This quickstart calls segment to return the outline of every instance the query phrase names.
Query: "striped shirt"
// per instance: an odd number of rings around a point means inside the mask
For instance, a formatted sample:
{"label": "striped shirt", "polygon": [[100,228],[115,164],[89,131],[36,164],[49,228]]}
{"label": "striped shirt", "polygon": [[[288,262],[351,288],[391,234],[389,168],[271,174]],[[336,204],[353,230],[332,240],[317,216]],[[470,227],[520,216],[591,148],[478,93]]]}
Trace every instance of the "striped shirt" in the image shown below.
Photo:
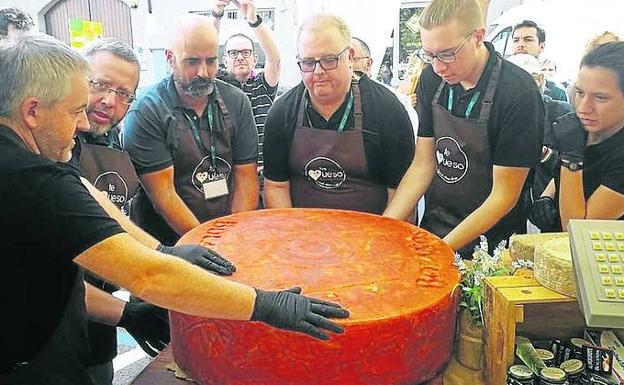
{"label": "striped shirt", "polygon": [[277,91],[277,84],[273,87],[267,84],[263,72],[249,78],[246,82],[241,84],[241,88],[250,100],[258,134],[258,167],[263,167],[263,162],[264,126],[267,114],[269,109],[274,102]]}

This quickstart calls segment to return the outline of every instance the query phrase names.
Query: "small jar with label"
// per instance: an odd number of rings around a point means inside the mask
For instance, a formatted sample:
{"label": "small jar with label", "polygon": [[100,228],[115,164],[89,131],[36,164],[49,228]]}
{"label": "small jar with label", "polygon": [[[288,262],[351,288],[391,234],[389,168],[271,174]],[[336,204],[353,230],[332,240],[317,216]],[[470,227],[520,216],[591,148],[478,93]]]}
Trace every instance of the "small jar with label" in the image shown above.
{"label": "small jar with label", "polygon": [[538,355],[542,360],[547,367],[549,366],[553,366],[555,357],[553,353],[551,351],[544,349],[536,349],[536,351]]}
{"label": "small jar with label", "polygon": [[577,359],[571,359],[566,361],[565,361],[560,365],[560,369],[563,369],[567,374],[570,385],[582,385],[582,378],[585,377],[585,364],[581,360]]}
{"label": "small jar with label", "polygon": [[508,369],[507,376],[507,385],[537,385],[535,382],[535,378],[534,374],[527,366],[523,365],[513,365]]}
{"label": "small jar with label", "polygon": [[570,340],[570,344],[572,348],[572,356],[569,358],[574,358],[576,359],[583,360],[583,350],[584,352],[583,346],[587,345],[591,345],[591,343],[581,338],[571,338]]}
{"label": "small jar with label", "polygon": [[565,371],[559,368],[553,367],[547,367],[540,370],[539,377],[539,385],[569,385],[567,380],[567,376]]}

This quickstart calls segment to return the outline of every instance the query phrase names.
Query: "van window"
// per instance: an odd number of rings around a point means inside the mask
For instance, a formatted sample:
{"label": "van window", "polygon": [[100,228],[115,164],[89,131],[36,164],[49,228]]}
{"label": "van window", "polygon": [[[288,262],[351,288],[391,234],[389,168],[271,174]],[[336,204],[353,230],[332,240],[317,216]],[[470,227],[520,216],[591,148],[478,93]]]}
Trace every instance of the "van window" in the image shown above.
{"label": "van window", "polygon": [[499,32],[491,41],[491,42],[498,53],[499,52],[504,58],[512,54],[512,49],[513,49],[511,40],[512,36],[512,27],[507,27]]}

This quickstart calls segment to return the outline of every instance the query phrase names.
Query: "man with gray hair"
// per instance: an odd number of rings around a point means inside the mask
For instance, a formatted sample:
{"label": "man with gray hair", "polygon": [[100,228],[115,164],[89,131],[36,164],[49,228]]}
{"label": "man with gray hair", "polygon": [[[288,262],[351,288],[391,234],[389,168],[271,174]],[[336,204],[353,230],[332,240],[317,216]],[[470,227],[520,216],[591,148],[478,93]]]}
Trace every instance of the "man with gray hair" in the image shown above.
{"label": "man with gray hair", "polygon": [[32,17],[27,13],[17,7],[9,7],[0,9],[0,39],[9,38],[21,33],[31,31],[34,27],[34,23]]}
{"label": "man with gray hair", "polygon": [[265,201],[267,208],[306,207],[344,209],[381,214],[392,197],[394,190],[408,166],[414,151],[414,136],[409,118],[402,104],[388,89],[366,77],[354,81],[352,68],[355,52],[351,45],[351,33],[345,22],[336,16],[328,14],[319,14],[312,17],[301,26],[297,39],[299,66],[303,82],[276,101],[268,114],[265,127]]}
{"label": "man with gray hair", "polygon": [[431,65],[426,67],[421,76],[417,90],[419,125],[418,142],[414,159],[384,215],[399,219],[407,216],[425,192],[425,211],[420,226],[440,237],[465,258],[470,258],[480,235],[485,234],[492,248],[512,234],[526,232],[526,216],[519,202],[530,169],[538,163],[542,143],[544,111],[540,93],[534,81],[526,72],[502,59],[489,42],[484,42],[485,30],[481,9],[476,0],[431,0],[419,19],[423,46],[419,53],[420,58]]}
{"label": "man with gray hair", "polygon": [[205,221],[233,213],[257,209],[258,203],[258,187],[256,162],[258,155],[258,137],[249,100],[241,90],[215,78],[218,65],[218,40],[216,28],[207,17],[187,13],[174,23],[171,34],[172,38],[165,53],[172,74],[149,89],[130,109],[124,125],[124,148],[128,151],[140,178],[142,188],[134,200],[131,216],[135,222],[165,244],[173,244],[185,233]]}
{"label": "man with gray hair", "polygon": [[[0,383],[20,385],[51,384],[88,385],[94,382],[84,367],[89,356],[85,315],[103,316],[86,301],[81,267],[85,268],[105,279],[129,290],[137,296],[161,306],[192,315],[237,320],[253,320],[327,339],[321,328],[341,332],[342,328],[327,320],[326,316],[345,317],[349,314],[337,305],[305,297],[293,291],[267,292],[221,278],[187,262],[158,252],[158,241],[130,223],[112,203],[68,165],[76,133],[88,129],[86,110],[88,103],[88,64],[80,55],[50,36],[37,34],[18,37],[0,46],[0,141],[0,189],[3,230],[0,240],[4,248],[3,266],[6,277],[0,281],[0,303],[6,311],[0,322],[0,340],[4,348],[0,354]],[[201,254],[201,246],[186,245]]]}

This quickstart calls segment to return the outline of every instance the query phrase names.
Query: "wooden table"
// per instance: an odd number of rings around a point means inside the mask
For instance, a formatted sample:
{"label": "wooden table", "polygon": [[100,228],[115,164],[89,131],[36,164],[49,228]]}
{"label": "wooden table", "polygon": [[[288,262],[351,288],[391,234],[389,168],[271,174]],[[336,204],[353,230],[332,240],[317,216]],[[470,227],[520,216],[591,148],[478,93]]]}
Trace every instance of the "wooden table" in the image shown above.
{"label": "wooden table", "polygon": [[171,346],[169,346],[159,354],[156,359],[151,362],[135,379],[132,383],[132,385],[185,385],[196,384],[193,382],[176,378],[173,372],[165,368],[174,361]]}
{"label": "wooden table", "polygon": [[[131,385],[191,385],[197,383],[176,378],[173,372],[166,368],[169,364],[173,362],[173,356],[171,346],[169,346],[159,354],[157,358],[150,363],[135,379]],[[437,376],[426,384],[420,385],[482,385],[480,378],[480,373],[463,367],[452,358],[451,362],[446,367],[444,373]]]}

